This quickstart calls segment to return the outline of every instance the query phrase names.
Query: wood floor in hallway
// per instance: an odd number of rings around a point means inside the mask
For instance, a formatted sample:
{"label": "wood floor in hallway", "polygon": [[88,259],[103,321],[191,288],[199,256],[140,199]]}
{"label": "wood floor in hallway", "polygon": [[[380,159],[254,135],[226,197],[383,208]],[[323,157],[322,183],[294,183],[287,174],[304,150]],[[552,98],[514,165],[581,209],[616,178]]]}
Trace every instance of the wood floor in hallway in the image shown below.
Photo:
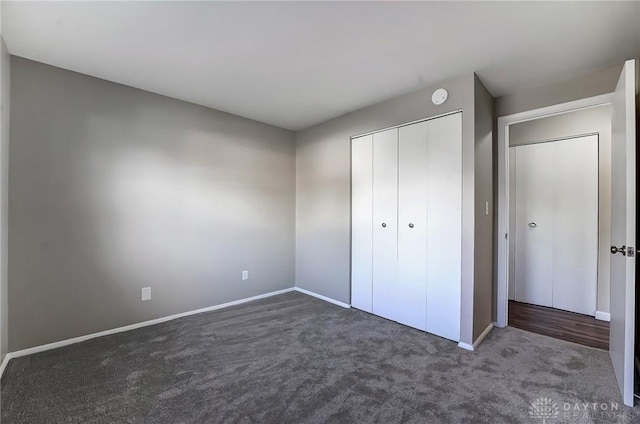
{"label": "wood floor in hallway", "polygon": [[609,322],[598,320],[591,316],[551,308],[513,301],[509,301],[509,318],[508,325],[514,327],[587,346],[608,350],[609,346]]}

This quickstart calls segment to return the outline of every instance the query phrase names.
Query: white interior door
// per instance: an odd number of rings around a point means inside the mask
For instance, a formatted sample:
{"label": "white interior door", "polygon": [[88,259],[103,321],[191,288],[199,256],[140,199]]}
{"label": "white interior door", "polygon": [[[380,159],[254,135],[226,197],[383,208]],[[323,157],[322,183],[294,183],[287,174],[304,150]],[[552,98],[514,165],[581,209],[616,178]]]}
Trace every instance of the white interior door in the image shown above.
{"label": "white interior door", "polygon": [[460,327],[462,242],[462,113],[458,113],[427,121],[427,205],[427,332],[456,341],[460,341]]}
{"label": "white interior door", "polygon": [[352,152],[352,220],[351,224],[352,232],[352,279],[351,306],[372,313],[373,236],[373,136],[369,135],[353,139],[351,144]]}
{"label": "white interior door", "polygon": [[553,155],[554,147],[551,142],[512,147],[515,158],[516,227],[515,240],[515,301],[551,307],[553,299],[553,198]]}
{"label": "white interior door", "polygon": [[[612,246],[610,296],[611,321],[610,326],[610,357],[625,405],[633,406],[634,374],[635,282],[635,270],[636,170],[636,132],[635,124],[636,120],[635,101],[637,90],[635,83],[636,61],[627,61],[617,84],[612,105],[612,174],[611,237]],[[623,255],[626,248],[630,248],[632,255]]]}
{"label": "white interior door", "polygon": [[555,194],[553,225],[553,308],[594,316],[597,308],[598,236],[598,135],[583,136],[550,143],[554,145],[554,175],[553,190]]}
{"label": "white interior door", "polygon": [[398,195],[398,128],[373,134],[373,247],[372,278],[373,282],[372,309],[374,314],[393,320],[398,320],[400,307],[397,298],[397,260],[398,254],[397,250],[398,236],[397,225],[398,217],[397,213]]}
{"label": "white interior door", "polygon": [[399,128],[399,154],[398,225],[398,303],[402,306],[398,311],[397,319],[400,323],[426,331],[427,267],[427,180],[428,176],[427,155],[427,121]]}

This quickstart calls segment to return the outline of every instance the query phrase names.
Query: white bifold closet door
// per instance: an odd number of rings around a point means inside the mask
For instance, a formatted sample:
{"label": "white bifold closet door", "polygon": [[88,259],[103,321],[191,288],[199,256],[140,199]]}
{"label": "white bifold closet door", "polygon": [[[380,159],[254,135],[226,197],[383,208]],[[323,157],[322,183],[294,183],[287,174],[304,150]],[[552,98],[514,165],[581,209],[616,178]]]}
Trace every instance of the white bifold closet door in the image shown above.
{"label": "white bifold closet door", "polygon": [[371,313],[372,309],[373,237],[372,229],[373,225],[373,134],[352,139],[352,182],[352,217],[351,221],[352,231],[352,257],[351,278],[352,284],[351,303],[353,307]]}
{"label": "white bifold closet door", "polygon": [[396,318],[398,322],[454,340],[459,340],[461,257],[461,114],[449,116],[406,126],[399,128],[398,211],[398,294],[396,300],[400,306]]}
{"label": "white bifold closet door", "polygon": [[514,147],[516,179],[515,300],[594,316],[596,310],[598,237],[598,135],[591,135],[558,141]]}
{"label": "white bifold closet door", "polygon": [[461,289],[462,249],[462,113],[447,116],[428,121],[427,190],[427,332],[456,341],[460,340]]}
{"label": "white bifold closet door", "polygon": [[428,236],[427,227],[428,199],[428,145],[427,141],[428,121],[406,126],[399,128],[399,143],[398,236],[398,304],[397,321],[406,325],[426,331],[427,313],[427,240]]}
{"label": "white bifold closet door", "polygon": [[461,282],[462,119],[460,112],[443,117],[404,126],[352,139],[352,306],[398,322],[454,340],[459,341]]}
{"label": "white bifold closet door", "polygon": [[399,294],[397,285],[398,277],[397,261],[398,257],[398,128],[373,134],[373,218],[372,311],[375,314],[393,320],[399,320],[401,306],[397,299]]}
{"label": "white bifold closet door", "polygon": [[553,240],[554,194],[553,157],[554,147],[551,142],[513,147],[515,158],[516,227],[515,242],[515,301],[544,306],[552,307],[553,265]]}

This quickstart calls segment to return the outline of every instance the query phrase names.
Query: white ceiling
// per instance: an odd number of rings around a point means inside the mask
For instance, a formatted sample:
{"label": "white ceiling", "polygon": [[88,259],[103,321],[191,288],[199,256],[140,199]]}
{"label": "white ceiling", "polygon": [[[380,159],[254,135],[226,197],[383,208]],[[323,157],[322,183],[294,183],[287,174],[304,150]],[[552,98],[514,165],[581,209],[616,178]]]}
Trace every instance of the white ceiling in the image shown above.
{"label": "white ceiling", "polygon": [[640,2],[233,2],[4,2],[2,14],[2,33],[12,54],[210,107],[285,128],[299,130],[374,103],[458,75],[476,71],[495,97],[521,88],[554,82],[640,56]]}

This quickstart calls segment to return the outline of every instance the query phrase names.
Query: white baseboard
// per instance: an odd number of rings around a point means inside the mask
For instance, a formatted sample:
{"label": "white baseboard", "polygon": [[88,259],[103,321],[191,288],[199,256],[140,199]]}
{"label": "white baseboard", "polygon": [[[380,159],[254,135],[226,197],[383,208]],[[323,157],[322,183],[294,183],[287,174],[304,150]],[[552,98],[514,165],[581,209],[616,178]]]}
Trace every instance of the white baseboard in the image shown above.
{"label": "white baseboard", "polygon": [[95,338],[123,332],[157,324],[184,317],[201,313],[213,311],[244,303],[269,297],[293,291],[297,291],[302,293],[345,308],[350,308],[350,305],[304,289],[296,287],[292,287],[230,302],[190,311],[159,318],[112,329],[73,338],[12,352],[7,353],[4,359],[0,365],[0,377],[2,376],[7,365],[10,359],[29,355],[66,346]]}
{"label": "white baseboard", "polygon": [[595,315],[595,319],[603,321],[607,321],[610,322],[610,313],[600,311],[596,311]]}
{"label": "white baseboard", "polygon": [[485,329],[473,343],[472,345],[471,345],[467,343],[459,342],[458,345],[459,347],[470,351],[474,351],[480,344],[483,340],[490,332],[494,327],[494,323],[489,323],[489,324]]}
{"label": "white baseboard", "polygon": [[261,299],[294,291],[296,289],[292,287],[255,296],[225,303],[199,309],[150,320],[112,329],[90,334],[73,338],[25,349],[13,352],[7,353],[0,367],[0,377],[2,376],[7,364],[10,359],[24,356],[66,346],[99,337],[119,333],[153,325],[188,316],[217,310]]}
{"label": "white baseboard", "polygon": [[308,290],[297,287],[295,287],[294,290],[307,295],[314,297],[333,304],[340,306],[344,308],[351,308],[351,305],[333,299],[316,293],[312,292]]}
{"label": "white baseboard", "polygon": [[463,349],[470,351],[474,351],[474,347],[471,345],[467,343],[459,342],[457,346]]}
{"label": "white baseboard", "polygon": [[485,329],[474,342],[473,346],[475,350],[480,344],[492,330],[494,327],[493,328],[493,323],[489,323],[487,327]]}

